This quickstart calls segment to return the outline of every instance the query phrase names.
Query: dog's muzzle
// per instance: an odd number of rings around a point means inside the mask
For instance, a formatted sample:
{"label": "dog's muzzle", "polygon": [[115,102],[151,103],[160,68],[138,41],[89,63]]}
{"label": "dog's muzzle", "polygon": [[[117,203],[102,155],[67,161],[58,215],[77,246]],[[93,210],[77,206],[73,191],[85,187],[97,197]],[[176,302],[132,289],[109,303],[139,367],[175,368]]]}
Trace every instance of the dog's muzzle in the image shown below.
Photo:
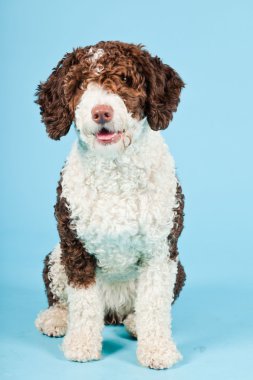
{"label": "dog's muzzle", "polygon": [[92,120],[96,123],[101,126],[101,129],[95,134],[97,141],[101,144],[105,145],[110,144],[114,144],[122,139],[125,147],[129,146],[131,142],[130,136],[126,135],[125,130],[119,131],[114,131],[110,130],[109,124],[113,119],[114,112],[113,108],[109,105],[101,104],[102,105],[97,105],[92,108],[91,112]]}

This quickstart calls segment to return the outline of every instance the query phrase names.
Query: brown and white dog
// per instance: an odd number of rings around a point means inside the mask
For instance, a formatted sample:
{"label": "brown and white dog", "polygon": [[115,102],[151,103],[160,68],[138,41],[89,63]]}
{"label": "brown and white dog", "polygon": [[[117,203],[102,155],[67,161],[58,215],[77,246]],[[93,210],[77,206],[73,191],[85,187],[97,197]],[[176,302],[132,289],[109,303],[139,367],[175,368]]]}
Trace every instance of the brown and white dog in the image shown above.
{"label": "brown and white dog", "polygon": [[171,305],[180,293],[185,281],[184,269],[178,260],[177,241],[183,227],[183,214],[184,198],[176,175],[174,162],[159,131],[166,128],[176,111],[183,82],[179,76],[170,66],[163,64],[158,57],[152,57],[142,46],[112,41],[75,49],[62,59],[47,80],[38,87],[36,102],[40,105],[41,115],[49,136],[56,140],[67,134],[73,121],[78,137],[64,166],[58,188],[55,215],[57,220],[60,242],[46,258],[43,274],[48,298],[49,308],[38,315],[36,325],[39,330],[48,336],[64,336],[63,350],[67,359],[83,362],[100,358],[104,323],[123,323],[131,334],[138,338],[137,356],[142,365],[158,369],[170,367],[181,358],[171,335]]}

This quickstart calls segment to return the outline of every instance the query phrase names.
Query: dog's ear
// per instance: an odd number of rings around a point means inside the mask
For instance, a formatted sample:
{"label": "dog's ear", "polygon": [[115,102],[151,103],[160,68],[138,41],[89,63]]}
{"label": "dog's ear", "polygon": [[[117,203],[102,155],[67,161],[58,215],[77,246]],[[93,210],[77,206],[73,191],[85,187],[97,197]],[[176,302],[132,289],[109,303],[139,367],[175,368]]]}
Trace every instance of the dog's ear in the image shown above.
{"label": "dog's ear", "polygon": [[144,68],[145,78],[146,76],[147,94],[147,99],[145,109],[145,113],[150,127],[154,130],[166,129],[173,117],[173,113],[177,110],[181,90],[184,86],[184,83],[178,74],[169,66],[165,64],[157,57],[151,57],[148,53],[144,51],[146,54],[146,64]]}
{"label": "dog's ear", "polygon": [[74,117],[74,110],[71,104],[80,83],[80,79],[81,71],[78,67],[80,53],[80,49],[76,49],[71,53],[67,53],[64,57],[53,70],[47,81],[39,84],[36,94],[37,98],[35,102],[40,106],[40,113],[42,117],[42,121],[46,126],[47,133],[52,139],[59,140],[60,138],[68,133]]}

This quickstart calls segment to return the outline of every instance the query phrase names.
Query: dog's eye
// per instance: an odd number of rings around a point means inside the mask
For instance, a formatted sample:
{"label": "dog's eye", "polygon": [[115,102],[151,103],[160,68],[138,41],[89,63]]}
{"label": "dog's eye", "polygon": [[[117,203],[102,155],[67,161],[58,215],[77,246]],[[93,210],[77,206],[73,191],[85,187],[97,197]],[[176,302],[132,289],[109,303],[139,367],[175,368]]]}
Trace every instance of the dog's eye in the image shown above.
{"label": "dog's eye", "polygon": [[121,81],[127,85],[129,87],[131,87],[133,83],[133,80],[131,76],[129,76],[122,74],[120,78],[121,78]]}

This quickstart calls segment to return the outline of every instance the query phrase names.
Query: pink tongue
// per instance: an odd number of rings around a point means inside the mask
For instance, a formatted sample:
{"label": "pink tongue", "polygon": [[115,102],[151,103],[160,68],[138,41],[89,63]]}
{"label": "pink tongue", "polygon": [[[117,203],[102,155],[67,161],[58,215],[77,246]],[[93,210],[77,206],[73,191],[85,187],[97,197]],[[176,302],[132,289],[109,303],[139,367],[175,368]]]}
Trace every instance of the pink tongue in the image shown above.
{"label": "pink tongue", "polygon": [[96,135],[99,140],[108,140],[112,139],[112,137],[116,134],[112,132],[105,133],[103,132],[98,132],[100,133],[96,133],[98,134]]}

